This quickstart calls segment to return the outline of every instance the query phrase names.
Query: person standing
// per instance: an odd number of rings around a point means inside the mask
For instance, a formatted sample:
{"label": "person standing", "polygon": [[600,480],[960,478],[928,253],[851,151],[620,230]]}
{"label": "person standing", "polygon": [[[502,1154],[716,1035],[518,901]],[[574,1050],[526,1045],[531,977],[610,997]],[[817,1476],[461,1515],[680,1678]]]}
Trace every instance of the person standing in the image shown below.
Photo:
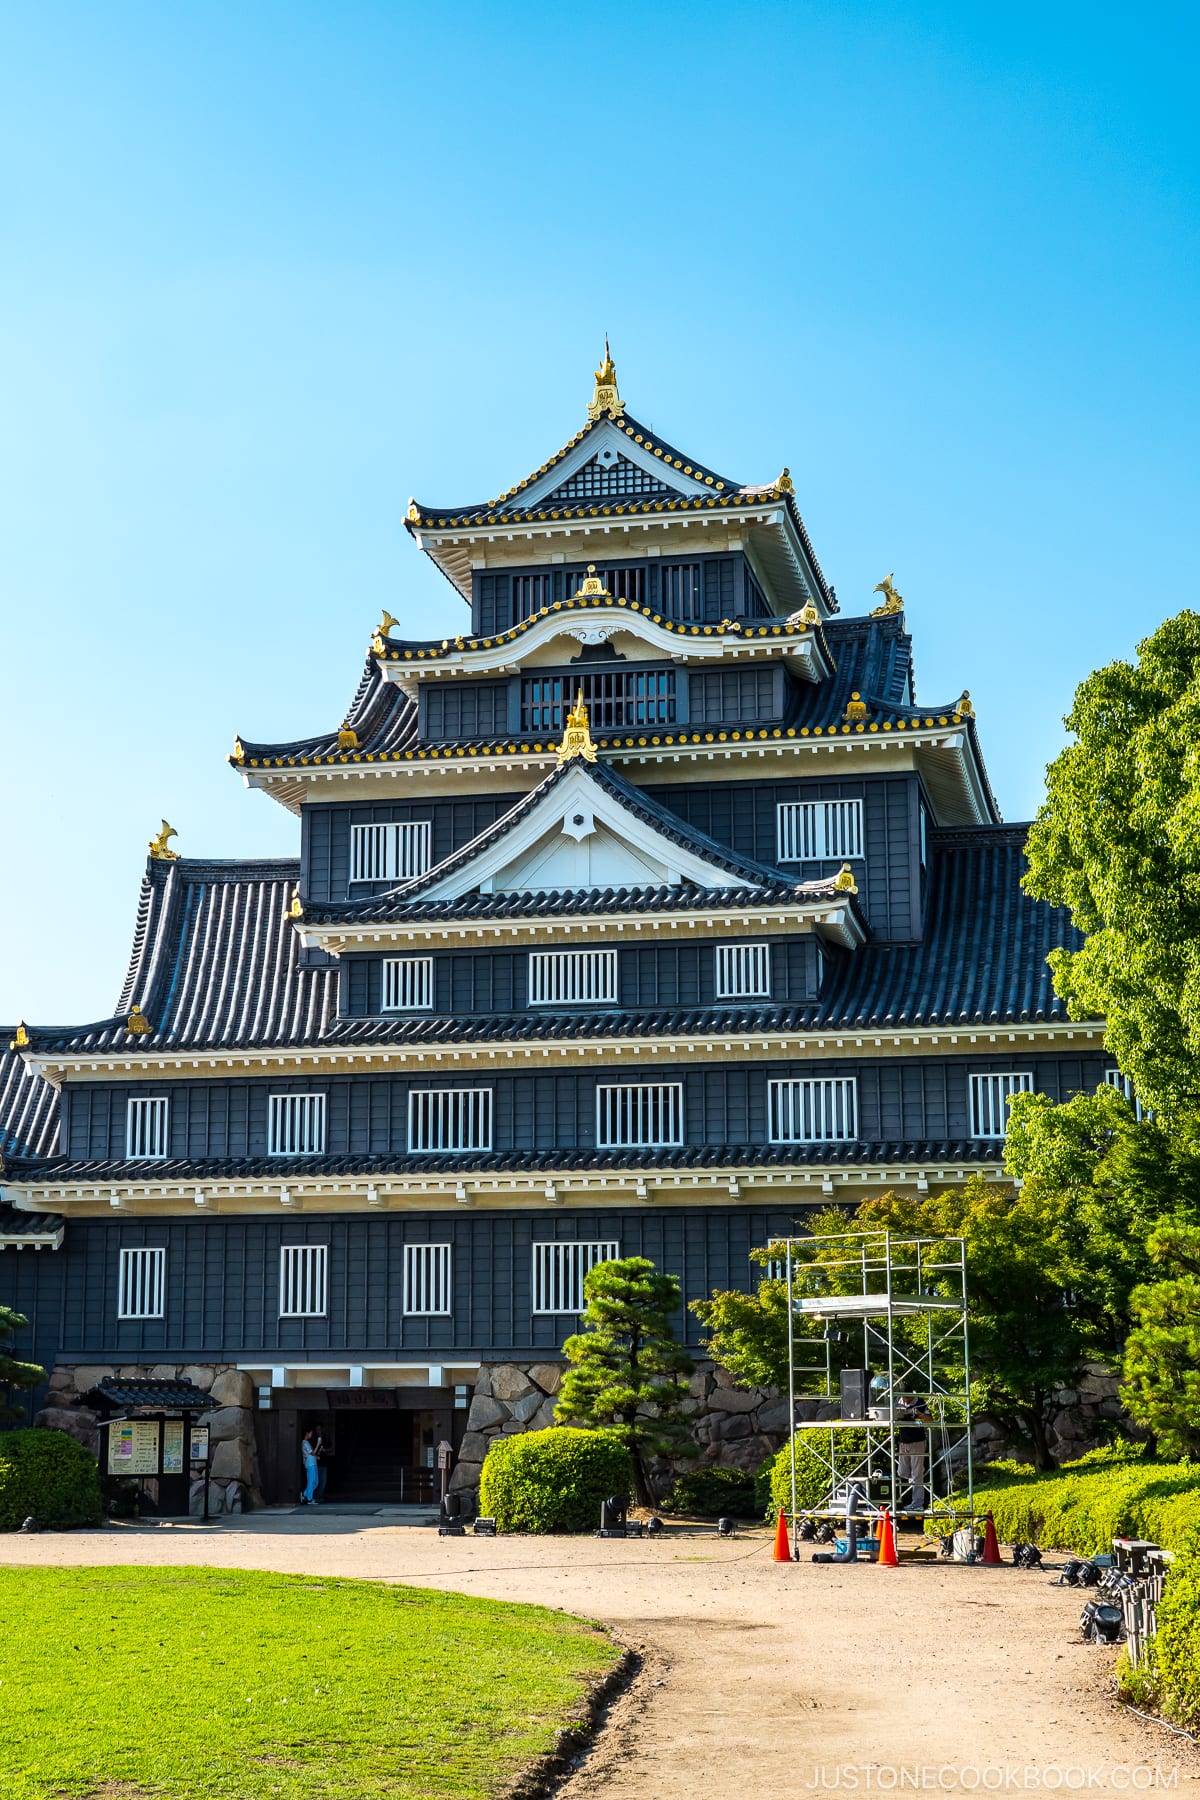
{"label": "person standing", "polygon": [[318,1430],[316,1438],[316,1450],[318,1465],[318,1477],[315,1498],[315,1502],[319,1504],[324,1502],[329,1472],[329,1460],[332,1454],[332,1447],[323,1430]]}
{"label": "person standing", "polygon": [[311,1505],[316,1503],[316,1493],[319,1476],[319,1466],[317,1452],[317,1441],[318,1435],[314,1428],[309,1428],[303,1435],[301,1445],[305,1482],[301,1498],[301,1505]]}
{"label": "person standing", "polygon": [[896,1472],[898,1485],[911,1483],[910,1510],[923,1515],[925,1508],[925,1475],[927,1448],[927,1429],[933,1420],[923,1404],[916,1396],[906,1395],[901,1398],[899,1414],[900,1422],[897,1432],[897,1455]]}

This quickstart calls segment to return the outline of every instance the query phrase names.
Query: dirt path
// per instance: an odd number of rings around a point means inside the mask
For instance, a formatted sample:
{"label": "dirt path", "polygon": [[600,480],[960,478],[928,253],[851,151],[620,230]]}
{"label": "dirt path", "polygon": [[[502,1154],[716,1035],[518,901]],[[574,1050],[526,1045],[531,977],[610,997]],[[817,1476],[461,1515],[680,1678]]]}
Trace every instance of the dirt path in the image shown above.
{"label": "dirt path", "polygon": [[1051,1586],[1045,1573],[941,1566],[881,1569],[772,1564],[765,1534],[724,1541],[705,1535],[633,1541],[438,1538],[434,1531],[353,1521],[262,1514],[213,1526],[115,1526],[102,1531],[2,1540],[0,1561],[13,1564],[196,1563],[418,1582],[499,1598],[533,1601],[603,1619],[648,1656],[646,1674],[617,1706],[596,1750],[563,1791],[566,1800],[793,1800],[821,1791],[1152,1791],[1161,1786],[1200,1800],[1200,1751],[1158,1727],[1141,1723],[1109,1699],[1115,1653],[1082,1645],[1075,1630],[1082,1597]]}

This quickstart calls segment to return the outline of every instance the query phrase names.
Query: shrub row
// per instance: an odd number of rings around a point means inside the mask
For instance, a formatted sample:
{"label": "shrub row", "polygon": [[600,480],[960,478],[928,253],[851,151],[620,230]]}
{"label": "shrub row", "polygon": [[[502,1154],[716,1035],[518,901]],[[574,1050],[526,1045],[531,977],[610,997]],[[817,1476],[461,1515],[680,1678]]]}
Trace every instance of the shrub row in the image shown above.
{"label": "shrub row", "polygon": [[1109,1550],[1114,1536],[1132,1536],[1150,1539],[1175,1552],[1200,1552],[1200,1465],[1142,1459],[1136,1449],[1118,1447],[1093,1453],[1052,1473],[1040,1476],[1012,1465],[993,1467],[975,1490],[975,1511],[992,1511],[1001,1541],[1032,1541],[1058,1549],[1090,1554]]}
{"label": "shrub row", "polygon": [[632,1467],[628,1453],[618,1439],[609,1432],[565,1427],[551,1427],[494,1439],[488,1448],[481,1474],[479,1501],[481,1514],[495,1517],[500,1531],[549,1532],[581,1532],[598,1529],[601,1502],[615,1494],[627,1500],[632,1488]]}
{"label": "shrub row", "polygon": [[0,1530],[17,1530],[29,1516],[42,1528],[61,1529],[99,1523],[105,1512],[96,1460],[85,1448],[62,1431],[30,1428],[0,1432]]}
{"label": "shrub row", "polygon": [[754,1519],[763,1511],[757,1502],[755,1474],[725,1467],[712,1467],[682,1475],[660,1507],[664,1512],[700,1518],[716,1518],[725,1515],[735,1518]]}

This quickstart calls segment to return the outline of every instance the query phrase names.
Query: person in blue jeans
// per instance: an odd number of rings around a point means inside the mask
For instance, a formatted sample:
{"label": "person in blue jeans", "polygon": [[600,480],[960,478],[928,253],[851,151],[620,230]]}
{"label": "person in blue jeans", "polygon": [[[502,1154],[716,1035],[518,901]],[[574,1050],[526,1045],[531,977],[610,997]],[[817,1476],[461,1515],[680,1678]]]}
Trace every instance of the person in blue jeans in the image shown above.
{"label": "person in blue jeans", "polygon": [[301,1444],[305,1481],[305,1486],[301,1498],[301,1504],[314,1504],[319,1475],[319,1467],[317,1451],[317,1432],[311,1428],[304,1433]]}
{"label": "person in blue jeans", "polygon": [[315,1445],[318,1463],[318,1478],[315,1499],[318,1504],[324,1502],[329,1472],[329,1458],[331,1454],[331,1447],[323,1431],[317,1430]]}

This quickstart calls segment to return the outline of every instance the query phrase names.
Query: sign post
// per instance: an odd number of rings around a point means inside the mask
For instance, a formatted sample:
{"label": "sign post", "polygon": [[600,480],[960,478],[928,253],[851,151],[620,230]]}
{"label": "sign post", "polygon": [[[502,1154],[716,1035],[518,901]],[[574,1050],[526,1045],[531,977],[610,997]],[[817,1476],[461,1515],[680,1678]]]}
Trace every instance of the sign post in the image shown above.
{"label": "sign post", "polygon": [[440,1500],[444,1503],[448,1490],[448,1485],[453,1453],[451,1442],[443,1439],[437,1444],[437,1464],[440,1475]]}

